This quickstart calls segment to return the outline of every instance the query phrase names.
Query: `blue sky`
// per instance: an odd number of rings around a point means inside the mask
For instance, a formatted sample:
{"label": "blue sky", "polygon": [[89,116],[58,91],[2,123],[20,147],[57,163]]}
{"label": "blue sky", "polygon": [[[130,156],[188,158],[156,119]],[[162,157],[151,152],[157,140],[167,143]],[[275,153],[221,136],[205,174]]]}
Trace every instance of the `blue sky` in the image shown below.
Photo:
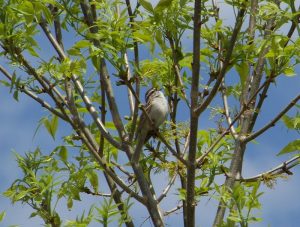
{"label": "blue sky", "polygon": [[[13,180],[20,176],[20,172],[17,166],[12,150],[22,153],[29,150],[34,150],[38,145],[46,153],[50,152],[54,147],[55,144],[52,139],[42,127],[34,138],[33,138],[39,119],[46,113],[35,102],[24,96],[20,96],[20,101],[18,104],[8,93],[8,89],[1,86],[0,89],[1,105],[0,112],[0,136],[1,140],[0,147],[1,157],[0,164],[0,193],[9,187]],[[264,221],[253,226],[266,226],[269,224],[272,226],[297,226],[300,221],[299,211],[300,207],[299,189],[300,185],[300,166],[293,169],[294,175],[285,180],[279,180],[273,189],[262,187],[265,193],[262,197],[263,210],[259,211]],[[244,166],[244,177],[251,176],[263,171],[270,169],[288,158],[288,156],[280,157],[275,156],[282,147],[296,136],[289,133],[284,127],[280,124],[258,140],[258,144],[252,144],[246,154],[246,158]],[[12,205],[7,198],[0,196],[0,211],[6,210],[7,214],[1,226],[8,226],[14,224],[19,224],[24,227],[35,226],[40,226],[41,220],[37,218],[28,219],[32,211],[28,206],[18,204]],[[201,226],[211,226],[211,219],[215,213],[215,200],[203,202],[197,212],[197,219]],[[84,208],[87,209],[89,204],[94,203],[94,199],[90,196],[84,196],[82,203],[75,203],[75,211],[82,212]],[[270,103],[267,111],[272,116],[285,102],[278,98],[278,103]],[[74,212],[68,212],[66,208],[63,204],[60,209],[64,210],[62,216],[65,220],[75,218]],[[297,86],[289,86],[288,92],[294,93],[299,90],[296,82],[300,77],[291,78],[291,83]],[[145,216],[140,212],[144,209],[137,209],[132,212],[136,215],[136,221],[141,223]],[[166,218],[167,223],[171,224],[180,221],[180,214],[176,217]],[[58,133],[58,138],[65,134],[64,128],[60,128]],[[167,179],[166,176],[162,176],[158,179],[165,183]],[[151,226],[147,221],[144,226]],[[166,209],[172,207],[165,205]],[[167,197],[166,201],[173,198]],[[287,84],[281,88],[286,88]],[[137,215],[138,211],[141,215]]]}
{"label": "blue sky", "polygon": [[[9,89],[0,85],[0,150],[1,154],[0,165],[0,192],[5,191],[9,187],[13,180],[21,176],[12,149],[22,154],[27,151],[33,151],[38,145],[44,153],[49,153],[61,141],[58,139],[67,134],[71,130],[67,127],[60,127],[57,136],[58,140],[54,141],[42,127],[34,138],[39,119],[47,113],[36,102],[21,94],[20,101],[16,102],[9,93]],[[300,221],[300,217],[299,213],[300,207],[299,186],[300,188],[300,166],[293,169],[294,175],[285,180],[279,180],[272,190],[264,186],[262,189],[265,193],[262,197],[262,210],[258,211],[263,220],[262,222],[250,226],[285,226],[296,227]],[[255,144],[253,143],[249,145],[245,158],[243,176],[249,177],[271,168],[292,157],[288,155],[277,157],[276,155],[288,142],[300,136],[288,130],[280,122],[257,140]],[[262,125],[266,123],[280,111],[300,90],[299,75],[292,77],[281,76],[275,85],[270,89],[270,93],[260,117],[258,120],[258,125]],[[0,212],[5,210],[7,214],[0,226],[6,226],[17,224],[23,227],[36,226],[41,226],[42,222],[39,218],[28,218],[32,211],[30,207],[19,204],[12,205],[8,199],[0,194]],[[205,199],[200,204],[196,214],[197,218],[197,226],[211,226],[211,222],[216,212],[216,203],[213,199],[209,200]],[[70,213],[62,203],[58,208],[61,210],[63,220],[75,219],[77,214],[88,209],[89,205],[95,203],[95,199],[91,196],[83,196],[83,201],[74,204],[74,210]],[[137,206],[130,212],[134,215],[136,223],[141,224],[146,217],[144,208]],[[176,192],[172,191],[170,196],[168,196],[162,206],[167,209],[169,209],[175,206]],[[166,218],[168,226],[178,226],[182,222],[180,214]],[[43,50],[40,51],[45,57],[49,56],[49,51],[43,51],[49,48],[47,42],[43,36],[37,38],[42,42]],[[211,121],[207,118],[209,111],[200,120],[200,129],[205,129]],[[161,190],[168,179],[165,175],[158,176],[157,182],[161,184]],[[146,58],[150,56],[146,50],[142,52],[142,58]],[[187,39],[186,49],[190,47],[192,41]],[[122,111],[126,112],[127,106],[122,106]],[[181,115],[182,120],[186,119],[187,115]],[[151,226],[149,221],[142,226]],[[66,34],[74,43],[75,39]],[[5,62],[0,60],[0,64],[5,65]],[[71,46],[72,42],[67,42]],[[296,73],[300,73],[299,68]],[[118,100],[120,104],[123,100]],[[227,8],[224,12],[228,13]],[[231,21],[229,17],[228,24]]]}

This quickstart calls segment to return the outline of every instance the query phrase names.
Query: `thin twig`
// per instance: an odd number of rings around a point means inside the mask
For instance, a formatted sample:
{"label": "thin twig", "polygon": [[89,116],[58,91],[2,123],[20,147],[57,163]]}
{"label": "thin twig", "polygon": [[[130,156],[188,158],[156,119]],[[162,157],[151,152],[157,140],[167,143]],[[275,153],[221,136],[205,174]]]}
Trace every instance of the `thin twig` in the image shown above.
{"label": "thin twig", "polygon": [[179,210],[183,207],[183,204],[179,205],[168,211],[166,211],[164,212],[164,216],[167,216]]}
{"label": "thin twig", "polygon": [[[235,137],[236,139],[237,135],[234,125],[231,124],[232,122],[229,109],[228,101],[226,93],[225,78],[223,78],[221,89],[222,96],[224,108],[224,114],[227,121],[227,124],[232,126],[229,129],[234,139]],[[218,45],[218,53],[219,59],[221,59],[222,54],[223,50],[222,42],[220,33],[217,33]],[[214,11],[215,12],[214,15],[216,23],[219,21],[219,8],[215,0],[212,0],[212,3]],[[222,60],[220,60],[219,61],[219,68],[223,68],[224,65]],[[210,81],[212,79],[211,77]],[[209,85],[208,83],[208,85],[207,88]]]}
{"label": "thin twig", "polygon": [[[128,97],[130,110],[131,114],[131,118],[133,116],[134,112],[134,101],[132,93],[128,87]],[[125,63],[126,65],[126,69],[127,75],[125,76],[127,76],[126,80],[129,81],[130,81],[130,80],[132,76],[131,77],[131,72],[129,63],[127,53],[125,53],[124,56]]]}
{"label": "thin twig", "polygon": [[[98,147],[97,143],[93,142],[93,138],[89,131],[84,126],[83,131],[85,131],[85,135],[81,134],[84,132],[77,131],[82,138],[86,138],[85,143],[94,156],[110,177],[125,191],[133,197],[143,204],[145,204],[145,200],[136,193],[126,186],[126,184],[119,178],[115,174],[107,165],[107,163],[99,156],[98,151]],[[121,148],[121,145],[110,136],[99,118],[97,112],[95,108],[88,97],[85,93],[83,88],[77,77],[74,75],[72,75],[72,79],[75,85],[77,90],[85,103],[88,110],[94,119],[101,132],[110,143],[119,149]],[[48,29],[45,23],[40,23],[41,26],[47,37],[61,58],[64,59],[67,57],[66,55],[56,40],[52,35]]]}
{"label": "thin twig", "polygon": [[119,164],[113,161],[109,161],[115,166],[122,172],[130,178],[133,178],[133,174],[129,172],[123,167]]}
{"label": "thin twig", "polygon": [[222,90],[221,88],[223,102],[224,108],[224,114],[226,119],[229,126],[231,125],[231,127],[229,127],[230,132],[232,136],[232,137],[236,139],[237,138],[237,134],[235,128],[233,123],[232,125],[232,120],[230,116],[228,101],[226,93],[225,83],[223,81]]}
{"label": "thin twig", "polygon": [[297,165],[299,165],[300,156],[296,156],[284,162],[270,170],[249,178],[244,178],[236,179],[237,181],[246,182],[251,182],[266,178],[279,175],[285,173],[289,175],[293,174],[290,172],[290,168],[291,169]]}
{"label": "thin twig", "polygon": [[[133,42],[134,56],[134,75],[136,87],[135,85],[135,91],[138,98],[140,95],[140,78],[138,73],[139,69],[139,49],[138,42],[134,40]],[[138,107],[139,103],[136,101],[135,100],[134,110],[133,108],[132,117],[132,125],[131,130],[129,134],[129,142],[132,142],[136,128],[138,117]],[[125,0],[127,8],[127,10],[130,22],[130,26],[133,33],[135,30],[135,24],[134,17],[136,16],[136,12],[133,12],[132,9],[130,0]],[[137,2],[136,9],[134,10],[137,10],[140,4],[138,0]]]}
{"label": "thin twig", "polygon": [[[99,71],[100,75],[103,80],[108,102],[109,108],[111,112],[112,120],[116,128],[122,143],[127,143],[129,138],[127,134],[123,123],[121,118],[114,94],[113,89],[107,67],[106,62],[104,58],[100,58],[99,61]],[[85,0],[81,1],[80,2],[81,10],[82,10],[85,20],[86,25],[89,26],[89,30],[92,34],[96,34],[98,33],[99,27],[95,24],[92,12],[89,3]],[[101,44],[99,39],[92,38],[91,40],[96,47],[101,48]],[[73,82],[78,83],[74,79],[78,79],[73,77],[73,81]],[[78,86],[77,84],[76,87]]]}
{"label": "thin twig", "polygon": [[112,197],[112,194],[107,193],[95,192],[91,191],[89,188],[85,187],[84,186],[83,191],[84,193],[97,196],[106,197]]}
{"label": "thin twig", "polygon": [[234,47],[237,40],[237,37],[240,31],[241,27],[243,23],[243,19],[246,12],[246,9],[243,7],[244,8],[240,9],[238,14],[233,32],[231,38],[229,42],[229,46],[226,52],[226,55],[224,61],[223,66],[220,71],[218,76],[217,77],[215,84],[209,94],[205,101],[201,103],[199,107],[195,110],[196,114],[199,115],[205,110],[215,96],[224,77],[227,71],[228,66],[229,66]]}
{"label": "thin twig", "polygon": [[213,143],[196,161],[197,162],[199,167],[201,166],[205,158],[216,146],[229,131],[231,126],[236,123],[236,121],[240,119],[241,115],[248,109],[248,106],[256,96],[264,87],[268,82],[268,80],[266,80],[257,90],[253,95],[254,96],[250,97],[248,102],[242,106],[241,110],[240,111],[235,117],[232,121],[230,125],[228,127]]}
{"label": "thin twig", "polygon": [[183,82],[180,74],[180,70],[178,62],[178,59],[176,51],[177,46],[175,47],[174,41],[172,37],[169,37],[167,34],[167,37],[169,41],[172,52],[173,58],[173,66],[176,78],[175,82],[179,82],[179,84],[176,83],[175,86],[180,88],[181,91],[183,95],[184,100],[189,108],[191,108],[191,106],[188,99],[187,98],[186,93],[185,91]]}
{"label": "thin twig", "polygon": [[[82,131],[87,131],[85,124],[82,124],[83,122],[80,116],[79,115],[77,108],[75,104],[74,98],[72,90],[72,85],[69,78],[66,78],[64,82],[65,86],[67,106],[69,107],[70,112],[72,115],[74,122],[74,127],[78,127],[78,129],[80,128],[79,125],[80,125],[84,128],[86,128]],[[63,50],[64,49],[62,40],[62,36],[60,23],[59,19],[60,18],[55,15],[57,10],[56,6],[54,9],[53,7],[52,13],[54,17],[54,27],[55,31],[56,39],[59,45],[62,49]],[[91,141],[95,149],[95,141]],[[59,58],[59,61],[61,62],[65,59]],[[51,10],[51,4],[49,7],[50,7]],[[86,137],[89,138],[89,136]]]}
{"label": "thin twig", "polygon": [[177,153],[173,148],[165,139],[160,132],[157,131],[156,133],[157,137],[161,140],[162,144],[163,142],[164,144],[173,155],[185,165],[187,166],[188,163],[187,162],[183,157],[182,155]]}
{"label": "thin twig", "polygon": [[[63,115],[65,120],[71,123],[73,123],[72,122],[65,110],[64,106],[66,103],[63,97],[57,89],[50,82],[47,78],[43,75],[38,74],[34,67],[31,66],[27,60],[23,55],[20,49],[20,48],[13,46],[13,42],[9,42],[9,44],[14,50],[13,56],[20,64],[24,66],[26,72],[30,75],[34,77],[42,87],[42,91],[47,94],[52,98],[56,105],[60,110],[62,115]],[[8,52],[9,48],[2,45],[1,45],[4,50]]]}
{"label": "thin twig", "polygon": [[[253,128],[260,111],[264,102],[267,97],[267,93],[270,86],[273,80],[270,80],[269,82],[264,88],[261,94],[260,95],[258,103],[256,107],[255,108],[253,116],[251,121],[250,130],[248,131],[252,131]],[[284,47],[286,47],[290,41],[292,36],[294,33],[296,26],[296,25],[295,21],[298,21],[298,20],[300,17],[300,15],[297,15],[295,20],[293,20],[290,28],[287,34],[288,40],[285,42]],[[270,73],[269,78],[276,78],[275,69],[272,69],[272,70]],[[277,59],[276,58],[275,65],[279,64],[277,63],[280,61]],[[299,8],[300,10],[300,5]]]}
{"label": "thin twig", "polygon": [[[46,108],[47,109],[52,113],[57,116],[66,121],[69,121],[69,119],[60,112],[58,111],[54,108],[48,103],[44,100],[42,99],[32,92],[26,89],[26,88],[19,85],[18,89],[22,92],[23,92],[30,97],[36,101],[41,104],[41,106]],[[0,65],[0,70],[10,81],[12,80],[12,76],[5,68]]]}
{"label": "thin twig", "polygon": [[[161,202],[162,201],[165,196],[166,198],[166,196],[172,185],[173,185],[178,174],[177,172],[176,172],[169,182],[167,186],[165,188],[162,193],[158,198],[158,202]],[[182,156],[184,156],[187,150],[189,145],[190,133],[188,133],[185,144],[183,150]]]}
{"label": "thin twig", "polygon": [[246,136],[243,140],[243,142],[248,142],[254,139],[262,134],[271,127],[275,126],[275,123],[280,120],[282,116],[288,112],[293,106],[297,104],[297,103],[300,99],[300,94],[294,98],[278,115],[267,124],[260,129],[253,133],[248,136]]}
{"label": "thin twig", "polygon": [[[190,105],[188,100],[187,99],[185,90],[183,84],[178,63],[177,51],[176,51],[179,47],[177,41],[176,44],[176,48],[174,42],[172,35],[166,34],[167,38],[169,42],[172,52],[173,67],[175,72],[175,77],[176,75],[174,82],[175,87],[180,89],[186,102],[188,107],[190,108]],[[176,123],[176,119],[178,107],[179,100],[178,96],[178,92],[176,88],[174,92],[173,92],[171,86],[170,91],[170,95],[168,101],[172,107],[170,113],[170,117],[172,122],[171,127],[173,131],[173,135],[175,139],[175,147],[178,154],[180,155],[181,151],[179,141],[179,139],[177,135]]]}
{"label": "thin twig", "polygon": [[[98,116],[98,114],[95,108],[87,95],[86,95],[82,85],[76,76],[77,75],[72,75],[72,79],[75,85],[75,86],[79,93],[85,104],[87,109],[93,118],[96,124],[103,135],[112,145],[119,149],[123,148],[122,147],[119,142],[118,142],[110,135]],[[64,59],[68,58],[67,57],[65,53],[57,41],[53,36],[47,27],[45,23],[39,23],[42,28],[44,32],[58,54],[60,58]]]}
{"label": "thin twig", "polygon": [[[103,79],[105,86],[109,107],[111,111],[114,124],[116,127],[120,138],[122,142],[122,147],[125,151],[129,160],[131,159],[133,152],[132,148],[129,143],[129,138],[126,132],[120,116],[114,95],[111,83],[108,72],[106,66],[105,60],[102,58],[100,61],[100,74]],[[160,212],[160,209],[154,196],[149,188],[149,184],[141,167],[138,162],[132,162],[132,167],[136,175],[139,186],[144,197],[147,198],[147,202],[146,206],[151,216],[152,222],[153,220],[154,225],[159,226],[164,226]],[[85,19],[85,21],[90,28],[90,33],[98,33],[98,26],[94,26],[94,22],[90,11],[89,6],[85,1],[81,1],[80,3]],[[99,40],[93,39],[93,43],[98,47],[101,47]]]}
{"label": "thin twig", "polygon": [[158,202],[161,202],[163,199],[164,198],[168,195],[167,194],[171,188],[174,183],[177,176],[177,173],[174,174],[174,175],[170,180],[168,184],[165,188],[162,193],[157,199]]}
{"label": "thin twig", "polygon": [[80,131],[78,132],[81,138],[83,138],[84,141],[87,147],[92,153],[103,169],[113,180],[117,185],[118,185],[126,192],[142,204],[144,205],[148,204],[147,203],[146,199],[140,196],[135,192],[128,187],[125,182],[118,177],[112,170],[103,158],[100,157],[98,153],[98,148],[94,149],[85,137],[85,135]]}

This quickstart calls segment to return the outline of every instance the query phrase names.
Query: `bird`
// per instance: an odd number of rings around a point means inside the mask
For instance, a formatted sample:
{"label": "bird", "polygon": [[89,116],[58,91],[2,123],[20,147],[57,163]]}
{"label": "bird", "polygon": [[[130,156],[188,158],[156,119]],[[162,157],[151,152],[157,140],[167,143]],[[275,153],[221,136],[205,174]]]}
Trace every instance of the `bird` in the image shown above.
{"label": "bird", "polygon": [[[139,123],[136,133],[135,140],[136,138],[137,143],[132,160],[138,162],[140,154],[142,150],[143,145],[153,136],[155,136],[156,132],[161,124],[166,120],[169,110],[168,102],[162,91],[161,91],[154,87],[151,87],[145,94],[145,103],[146,101],[145,110],[147,115],[143,112],[142,112]],[[150,122],[149,117],[151,120]]]}

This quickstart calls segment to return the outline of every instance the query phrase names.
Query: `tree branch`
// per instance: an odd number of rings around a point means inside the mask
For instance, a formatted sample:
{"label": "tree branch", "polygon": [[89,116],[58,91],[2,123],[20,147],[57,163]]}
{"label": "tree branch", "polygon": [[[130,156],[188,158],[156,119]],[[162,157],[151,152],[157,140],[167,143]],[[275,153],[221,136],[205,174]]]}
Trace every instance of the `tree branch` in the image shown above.
{"label": "tree branch", "polygon": [[182,204],[180,205],[179,205],[170,210],[164,212],[164,216],[167,216],[179,210],[183,207],[183,204]]}
{"label": "tree branch", "polygon": [[[105,89],[107,97],[108,102],[112,116],[112,118],[118,132],[120,138],[122,142],[128,141],[129,139],[126,132],[122,121],[119,112],[114,95],[113,90],[104,58],[100,58],[99,62],[99,66],[100,70],[99,70],[101,78],[102,78],[105,85]],[[93,34],[97,34],[98,32],[98,26],[94,24],[94,20],[89,4],[85,1],[87,0],[83,0],[79,2],[85,19],[85,23],[89,26],[89,31]],[[96,47],[101,47],[101,42],[97,39],[92,39],[92,41]],[[73,80],[74,82],[74,77]]]}
{"label": "tree branch", "polygon": [[[224,77],[222,83],[221,88],[221,92],[223,101],[224,109],[224,114],[228,125],[231,125],[231,127],[229,127],[229,129],[233,138],[236,138],[236,131],[234,125],[232,125],[232,121],[230,116],[230,112],[228,104],[228,99],[227,99],[225,83],[225,79]],[[217,5],[217,4],[216,0],[212,0],[212,3],[214,11],[215,12],[214,15],[216,23],[219,21],[219,8]],[[218,32],[217,34],[218,44],[218,55],[221,56],[222,56],[223,47],[222,45],[221,36]],[[218,70],[224,66],[223,62],[219,56],[219,66]],[[210,79],[208,83],[207,87],[209,86],[209,82],[213,79]]]}
{"label": "tree branch", "polygon": [[196,160],[197,142],[197,138],[199,114],[197,113],[198,97],[198,93],[200,67],[200,42],[201,22],[201,18],[202,0],[195,0],[194,8],[193,23],[193,52],[192,75],[191,93],[190,98],[191,98],[190,121],[190,136],[188,157],[187,174],[187,182],[186,201],[187,217],[186,223],[188,227],[195,227],[195,174],[196,165],[195,158]]}
{"label": "tree branch", "polygon": [[95,158],[101,166],[105,172],[106,173],[112,178],[114,182],[118,185],[126,192],[131,196],[141,203],[141,204],[146,205],[147,201],[145,200],[147,199],[140,196],[129,188],[126,184],[126,183],[121,180],[112,170],[103,158],[100,157],[98,153],[98,147],[94,148],[88,141],[85,136],[81,131],[78,131],[79,135],[83,140],[89,150],[91,151]]}
{"label": "tree branch", "polygon": [[247,136],[242,140],[246,143],[254,139],[262,134],[271,127],[275,126],[275,123],[280,120],[282,116],[288,112],[300,99],[300,94],[294,98],[278,115],[267,124],[265,126],[253,133],[248,136]]}
{"label": "tree branch", "polygon": [[[134,102],[133,95],[129,88],[128,89],[128,94],[129,106],[131,114],[129,115],[133,116],[134,112],[135,105]],[[127,76],[126,80],[128,81],[132,78],[131,73],[130,67],[127,54],[126,52],[124,55],[124,58],[126,66],[126,73],[127,71],[126,76]]]}
{"label": "tree branch", "polygon": [[262,84],[252,96],[253,97],[250,97],[248,102],[242,106],[240,111],[235,117],[232,121],[230,125],[228,127],[212,144],[196,161],[197,162],[199,167],[202,165],[206,157],[216,146],[229,131],[231,126],[235,124],[240,118],[244,112],[248,109],[248,107],[252,101],[256,96],[264,87],[268,82],[268,80]]}
{"label": "tree branch", "polygon": [[171,188],[174,183],[177,176],[177,173],[175,173],[173,177],[171,179],[168,184],[165,188],[162,193],[157,199],[158,202],[161,202],[163,199],[164,198],[168,195],[167,194]]}
{"label": "tree branch", "polygon": [[137,180],[142,192],[143,196],[146,200],[147,204],[147,208],[151,217],[153,224],[158,227],[163,227],[164,225],[163,220],[163,216],[160,209],[158,205],[158,203],[151,191],[150,186],[146,179],[142,168],[141,167],[139,162],[137,163],[133,163],[132,161],[132,166],[137,177]]}
{"label": "tree branch", "polygon": [[126,175],[127,175],[128,178],[133,178],[133,174],[129,172],[119,164],[113,161],[109,161],[115,166],[122,172]]}
{"label": "tree branch", "polygon": [[[133,41],[134,55],[134,60],[135,64],[134,68],[135,68],[134,72],[135,84],[136,84],[135,91],[138,98],[140,95],[140,80],[138,72],[139,70],[139,48],[138,43],[137,41]],[[129,136],[129,141],[132,142],[136,128],[138,116],[138,112],[139,108],[138,107],[139,104],[136,100],[132,114],[132,125],[131,130]],[[135,12],[132,11],[131,3],[130,0],[125,0],[127,8],[127,10],[130,22],[130,26],[133,33],[135,30],[135,23],[134,19],[135,15]],[[137,9],[139,5],[139,1],[137,1],[137,6],[136,10]]]}
{"label": "tree branch", "polygon": [[[267,97],[267,93],[270,86],[273,81],[273,80],[269,80],[269,81],[264,88],[261,94],[260,95],[258,103],[255,108],[251,122],[250,129],[249,131],[252,131],[253,128],[257,118],[259,114],[261,109],[264,102]],[[291,39],[296,27],[295,21],[293,20],[290,28],[287,34],[288,40],[285,42],[284,47],[286,47]],[[270,73],[269,78],[275,78],[276,77],[275,70],[273,69]],[[297,15],[295,20],[298,21],[300,17],[300,15]],[[276,59],[275,64],[276,66],[278,63],[278,59]]]}
{"label": "tree branch", "polygon": [[92,195],[104,197],[108,197],[111,198],[112,196],[113,195],[108,193],[94,192],[89,189],[90,188],[84,187],[83,190],[84,193]]}
{"label": "tree branch", "polygon": [[246,11],[246,10],[247,9],[244,8],[240,9],[238,14],[233,32],[231,38],[229,42],[229,46],[226,52],[226,55],[224,61],[223,66],[220,71],[218,76],[217,77],[216,82],[205,101],[201,103],[199,107],[195,110],[196,114],[199,115],[205,110],[215,96],[224,77],[227,71],[227,69],[230,63],[231,56],[233,52],[234,47],[237,40],[237,37],[241,28]]}
{"label": "tree branch", "polygon": [[7,40],[3,42],[10,46],[5,46],[5,44],[1,45],[4,50],[8,52],[8,50],[13,49],[13,52],[11,53],[11,57],[16,59],[17,62],[24,67],[24,71],[26,71],[28,75],[30,75],[34,77],[42,87],[41,89],[43,93],[47,93],[52,99],[60,110],[62,115],[63,115],[65,120],[71,123],[72,123],[72,121],[69,117],[67,113],[65,112],[64,105],[66,104],[64,99],[60,92],[56,89],[54,84],[50,84],[52,83],[43,75],[38,74],[34,67],[33,68],[22,54],[20,48],[16,47],[13,42],[12,40]]}
{"label": "tree branch", "polygon": [[[106,103],[105,94],[107,94],[110,107],[113,105],[115,108],[115,99],[110,99],[112,94],[111,89],[111,85],[109,84],[109,80],[107,76],[107,72],[105,62],[103,59],[100,59],[100,69],[98,72],[100,77],[101,99],[101,120],[103,124],[105,124],[106,108]],[[122,200],[122,193],[118,189],[113,179],[104,171],[103,172],[109,187],[112,193],[112,196],[119,210],[124,217],[126,226],[129,227],[133,227],[134,225],[130,217],[123,201]],[[87,2],[82,2],[81,4],[82,10],[86,19],[92,24],[94,24],[94,21],[97,20],[97,14],[95,5],[91,4],[89,10]],[[123,141],[123,137],[124,129],[118,113],[118,109],[112,109],[117,111],[116,112],[112,112],[113,116],[113,120]],[[101,132],[100,141],[100,145],[98,150],[101,157],[103,157],[104,141],[105,136]],[[100,42],[93,40],[94,45],[100,46]],[[90,28],[90,30],[93,34],[94,29]],[[95,27],[95,33],[97,28]]]}
{"label": "tree branch", "polygon": [[[249,21],[248,32],[249,30],[249,35],[247,43],[247,45],[251,46],[253,44],[255,36],[255,31],[257,12],[258,0],[252,0],[251,3],[251,11]],[[253,63],[251,62],[249,62],[248,67],[249,67],[247,79],[244,85],[244,89],[242,89],[242,92],[240,98],[240,102],[242,106],[246,101],[247,103],[248,94],[249,90],[248,89],[250,86],[251,78],[251,72],[253,67]]]}
{"label": "tree branch", "polygon": [[[173,66],[176,78],[176,80],[175,81],[179,83],[179,86],[181,91],[183,95],[184,100],[189,108],[191,107],[189,102],[187,98],[183,83],[180,73],[180,67],[179,69],[178,59],[176,51],[177,47],[178,48],[177,46],[175,47],[174,41],[172,37],[167,36],[167,38],[169,41],[172,52],[173,60]],[[175,86],[178,87],[178,85],[176,82]]]}
{"label": "tree branch", "polygon": [[[120,144],[110,135],[101,121],[98,116],[98,114],[95,108],[87,95],[86,95],[82,85],[78,79],[76,75],[72,75],[72,79],[74,83],[76,88],[79,93],[85,104],[87,109],[93,118],[101,133],[112,145],[119,149],[121,149],[122,148]],[[56,39],[54,38],[47,27],[45,23],[39,23],[42,28],[44,32],[58,54],[61,59],[66,59],[67,57],[63,50],[60,46]]]}
{"label": "tree branch", "polygon": [[259,174],[255,176],[247,178],[244,178],[236,179],[236,181],[247,182],[254,182],[260,180],[267,180],[271,178],[275,177],[281,174],[285,173],[289,175],[292,175],[292,172],[289,170],[298,165],[299,165],[300,156],[296,156],[284,162],[270,170]]}
{"label": "tree branch", "polygon": [[[17,62],[22,66],[23,66],[28,75],[30,75],[34,77],[42,87],[42,92],[47,93],[48,93],[58,107],[61,107],[61,111],[63,112],[63,108],[62,108],[61,104],[65,102],[61,95],[53,85],[47,80],[45,76],[38,74],[34,67],[32,67],[23,55],[20,48],[14,45],[13,41],[10,41],[6,44],[10,46],[9,47],[4,45],[2,46],[4,50],[8,52],[9,49],[13,49],[13,53],[11,53],[11,56],[16,59]],[[55,96],[56,93],[58,97]]]}
{"label": "tree branch", "polygon": [[[116,176],[114,172],[110,169],[105,161],[100,157],[98,153],[99,147],[94,141],[91,135],[87,137],[84,135],[89,135],[89,132],[83,124],[82,120],[81,123],[82,130],[86,133],[83,135],[79,130],[78,132],[81,138],[85,138],[84,142],[92,153],[101,166],[103,167],[105,172],[111,177],[113,181],[121,187],[121,188],[138,201],[145,205],[146,201],[141,197],[130,189],[123,181]],[[98,116],[97,112],[87,95],[85,95],[85,92],[81,84],[76,76],[72,74],[72,79],[74,83],[76,88],[86,105],[86,107],[92,116],[98,127],[105,138],[113,145],[117,148],[121,150],[121,145],[110,136]],[[64,59],[67,57],[63,50],[59,45],[55,38],[52,35],[46,26],[45,23],[41,23],[40,25],[51,43],[62,59]]]}
{"label": "tree branch", "polygon": [[224,108],[224,113],[227,123],[230,127],[228,127],[230,132],[232,136],[232,137],[236,139],[237,137],[237,133],[235,129],[234,124],[232,124],[232,120],[230,116],[229,105],[228,106],[228,101],[226,93],[225,82],[223,82],[222,88],[221,90],[223,102]]}
{"label": "tree branch", "polygon": [[[125,132],[125,130],[119,114],[117,106],[115,100],[112,88],[104,59],[100,59],[100,73],[105,83],[106,92],[109,105],[110,109],[112,113],[113,121],[118,131],[120,137],[123,143],[123,147],[130,161],[133,153],[132,149],[127,142],[128,142],[129,138]],[[149,212],[154,225],[159,226],[163,226],[162,216],[161,216],[157,202],[149,189],[149,185],[141,167],[139,166],[139,162],[135,163],[131,162],[132,166],[135,173],[144,198],[147,198],[147,208]],[[90,28],[90,33],[97,33],[99,27],[94,26],[94,22],[90,12],[88,4],[84,1],[81,1],[80,4],[87,24]],[[93,39],[94,45],[101,47],[99,40]]]}
{"label": "tree branch", "polygon": [[[243,92],[245,95],[245,100],[249,100],[250,96],[252,98],[252,102],[248,102],[248,106],[246,112],[245,110],[239,124],[240,130],[236,140],[235,141],[235,146],[234,151],[230,165],[230,173],[234,178],[226,178],[225,183],[225,187],[229,190],[233,188],[235,183],[234,179],[241,176],[243,161],[247,142],[246,144],[243,140],[245,134],[246,136],[249,131],[253,114],[254,107],[256,102],[257,95],[257,91],[260,85],[263,74],[263,70],[265,63],[265,55],[269,49],[269,45],[268,47],[263,48],[258,57],[256,66],[249,80],[249,87],[242,87],[248,91]],[[217,211],[214,222],[214,226],[219,226],[222,222],[225,214],[226,208],[223,199],[219,203]],[[273,27],[274,19],[269,19],[267,22],[265,31],[264,38],[268,38]],[[245,106],[243,99],[241,105],[242,110]],[[270,78],[266,80],[269,81]]]}
{"label": "tree branch", "polygon": [[[122,189],[128,193],[130,195],[143,204],[145,204],[145,200],[137,194],[133,192],[130,188],[127,187],[125,183],[114,174],[108,166],[105,161],[101,159],[97,152],[97,145],[94,141],[90,134],[86,127],[81,129],[83,130],[77,131],[78,134],[82,140],[87,146],[93,154],[99,163]],[[65,118],[62,114],[58,112],[54,109],[48,104],[44,101],[31,92],[27,90],[24,88],[19,88],[21,89],[29,96],[31,97],[38,102],[43,106],[58,116],[67,121],[70,122],[70,120]],[[13,77],[0,65],[0,70],[8,79]],[[89,141],[93,141],[91,144]]]}
{"label": "tree branch", "polygon": [[[24,87],[19,86],[18,89],[22,92],[23,92],[30,97],[36,101],[41,104],[41,106],[47,109],[52,113],[57,116],[66,121],[69,122],[70,119],[68,118],[60,112],[58,111],[54,108],[48,103],[42,99],[32,92],[28,90]],[[12,76],[5,68],[0,65],[0,70],[10,81],[12,80]]]}

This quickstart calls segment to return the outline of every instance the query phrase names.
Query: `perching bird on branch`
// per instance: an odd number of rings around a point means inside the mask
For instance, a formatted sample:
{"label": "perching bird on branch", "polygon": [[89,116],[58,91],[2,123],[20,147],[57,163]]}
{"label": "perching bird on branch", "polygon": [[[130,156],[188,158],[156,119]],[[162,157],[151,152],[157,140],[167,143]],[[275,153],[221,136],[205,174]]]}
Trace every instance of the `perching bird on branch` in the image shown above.
{"label": "perching bird on branch", "polygon": [[[166,119],[169,112],[168,102],[163,93],[159,90],[155,88],[151,88],[146,92],[145,97],[146,104],[145,107],[145,111],[147,112],[147,116],[144,112],[142,112],[136,134],[136,139],[137,143],[134,154],[132,158],[132,161],[138,162],[140,154],[142,151],[143,145],[153,136],[154,136],[159,127]],[[151,120],[150,122],[149,117]]]}

